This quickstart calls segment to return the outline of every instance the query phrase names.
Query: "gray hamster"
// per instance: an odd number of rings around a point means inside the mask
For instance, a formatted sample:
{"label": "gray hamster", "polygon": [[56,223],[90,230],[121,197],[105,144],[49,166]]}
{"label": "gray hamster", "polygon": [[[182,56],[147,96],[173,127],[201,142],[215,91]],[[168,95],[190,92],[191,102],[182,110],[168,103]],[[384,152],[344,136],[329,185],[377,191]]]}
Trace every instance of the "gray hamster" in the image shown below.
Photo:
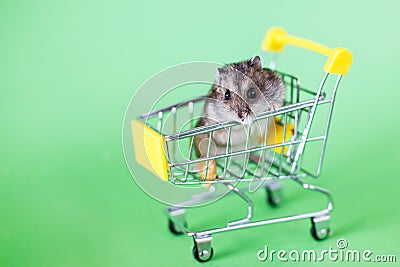
{"label": "gray hamster", "polygon": [[[247,137],[247,130],[251,126],[250,137],[247,147],[254,147],[260,144],[266,124],[266,120],[253,122],[254,116],[263,112],[273,110],[282,106],[284,101],[285,93],[285,86],[279,74],[263,67],[259,56],[252,57],[252,59],[236,63],[226,65],[216,70],[215,80],[209,92],[205,105],[201,119],[197,123],[196,127],[209,125],[224,121],[229,121],[234,120],[242,124],[232,127],[231,138],[231,151],[237,151],[245,149]],[[229,132],[225,129],[214,131],[210,149],[210,156],[226,153],[226,146]],[[199,158],[207,156],[209,140],[209,134],[201,134],[195,136],[195,144],[196,154]],[[216,177],[207,177],[207,180],[212,180]]]}

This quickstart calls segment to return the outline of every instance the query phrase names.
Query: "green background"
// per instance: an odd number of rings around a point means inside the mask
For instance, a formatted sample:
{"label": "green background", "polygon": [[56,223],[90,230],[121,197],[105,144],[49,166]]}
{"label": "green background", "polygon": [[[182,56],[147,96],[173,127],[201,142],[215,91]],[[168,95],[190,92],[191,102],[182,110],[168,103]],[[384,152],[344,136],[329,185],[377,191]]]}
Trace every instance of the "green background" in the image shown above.
{"label": "green background", "polygon": [[[398,119],[400,92],[398,88],[399,37],[398,32],[399,18],[397,1],[376,1],[370,4],[364,1],[241,1],[239,5],[231,1],[54,1],[1,1],[0,8],[0,266],[200,266],[191,255],[192,239],[185,237],[177,237],[168,232],[162,204],[147,196],[132,179],[125,165],[121,137],[124,112],[136,89],[149,77],[165,68],[179,63],[197,60],[203,61],[230,62],[250,57],[260,52],[259,46],[267,28],[277,25],[285,27],[288,32],[335,47],[344,45],[354,53],[354,64],[339,88],[322,176],[316,183],[331,190],[336,204],[331,223],[333,235],[324,242],[313,241],[309,233],[309,220],[304,220],[214,235],[215,254],[208,266],[243,266],[272,265],[257,260],[256,253],[266,245],[273,249],[326,249],[330,246],[336,249],[336,240],[341,237],[346,238],[350,249],[371,250],[376,254],[394,254],[400,257],[398,197],[399,129]],[[314,206],[313,200],[289,184],[284,192],[285,201],[280,209],[272,209],[265,204],[263,191],[256,192],[254,199],[260,218],[289,214],[294,211],[304,211]],[[283,58],[283,66],[301,77],[305,84],[312,86],[319,80],[323,61],[308,52],[301,54],[288,49],[289,57]],[[223,223],[225,219],[242,215],[245,209],[235,198],[219,202],[196,215],[191,225],[205,227]],[[326,260],[325,264],[341,265]]]}

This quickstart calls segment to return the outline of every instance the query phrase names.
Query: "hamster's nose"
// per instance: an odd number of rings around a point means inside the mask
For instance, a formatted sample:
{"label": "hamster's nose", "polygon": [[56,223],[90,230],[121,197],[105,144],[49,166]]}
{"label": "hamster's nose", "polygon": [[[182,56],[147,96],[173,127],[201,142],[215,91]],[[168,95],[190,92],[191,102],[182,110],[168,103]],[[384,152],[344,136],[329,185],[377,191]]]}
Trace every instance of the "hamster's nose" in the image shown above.
{"label": "hamster's nose", "polygon": [[247,115],[247,112],[243,111],[239,111],[238,114],[239,117],[243,122],[246,117]]}

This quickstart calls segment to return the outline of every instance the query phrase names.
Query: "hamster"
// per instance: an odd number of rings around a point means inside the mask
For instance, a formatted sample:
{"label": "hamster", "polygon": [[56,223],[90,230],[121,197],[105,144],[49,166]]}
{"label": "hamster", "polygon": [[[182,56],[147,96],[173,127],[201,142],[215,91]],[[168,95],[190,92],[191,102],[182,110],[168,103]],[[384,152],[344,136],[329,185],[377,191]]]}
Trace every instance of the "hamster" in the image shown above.
{"label": "hamster", "polygon": [[[242,124],[232,127],[231,136],[231,151],[237,151],[246,149],[246,143],[248,148],[255,147],[261,143],[266,125],[266,120],[258,121],[253,122],[255,115],[281,107],[283,105],[286,89],[284,83],[279,74],[262,67],[260,56],[254,56],[252,59],[236,63],[226,65],[216,70],[215,80],[208,94],[201,119],[197,123],[196,127],[210,125],[225,121],[236,121]],[[209,155],[213,156],[226,153],[226,149],[228,138],[228,129],[222,129],[213,132],[210,148]],[[209,145],[209,134],[201,134],[195,136],[195,147],[197,158],[207,157]],[[207,171],[212,175],[207,175],[206,180],[214,180],[216,177],[216,170]],[[250,137],[247,143],[247,132],[250,126]],[[217,167],[213,161],[207,165]],[[204,169],[205,161],[203,163],[199,168]],[[204,179],[205,174],[201,173],[201,179]]]}

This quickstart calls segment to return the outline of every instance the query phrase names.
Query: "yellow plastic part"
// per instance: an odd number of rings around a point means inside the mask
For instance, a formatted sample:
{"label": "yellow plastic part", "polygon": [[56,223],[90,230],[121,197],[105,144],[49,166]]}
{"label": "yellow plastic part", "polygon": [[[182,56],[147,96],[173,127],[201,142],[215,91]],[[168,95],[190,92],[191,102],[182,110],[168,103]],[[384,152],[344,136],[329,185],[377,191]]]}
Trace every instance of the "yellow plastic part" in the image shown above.
{"label": "yellow plastic part", "polygon": [[328,59],[324,67],[324,71],[328,73],[335,74],[346,75],[352,63],[352,54],[347,48],[340,47],[333,49],[318,43],[305,39],[289,35],[283,28],[274,27],[268,30],[264,39],[261,46],[263,50],[274,52],[281,52],[286,44],[292,45],[300,47],[317,52],[324,55],[328,57]]}
{"label": "yellow plastic part", "polygon": [[137,162],[144,167],[150,171],[164,181],[168,180],[168,172],[169,168],[166,159],[165,155],[164,146],[165,141],[164,137],[140,121],[135,120],[131,122],[131,125],[135,154]]}
{"label": "yellow plastic part", "polygon": [[[268,135],[267,140],[267,145],[281,144],[281,143],[290,141],[290,138],[293,136],[294,132],[294,125],[289,123],[286,124],[286,131],[285,140],[283,140],[284,132],[284,127],[281,123],[280,119],[279,118],[275,118],[274,120],[275,124],[271,124],[269,127]],[[274,148],[275,152],[279,153],[280,155],[282,152],[282,146],[278,146]],[[287,154],[288,150],[288,146],[286,145],[283,150],[285,156]]]}

